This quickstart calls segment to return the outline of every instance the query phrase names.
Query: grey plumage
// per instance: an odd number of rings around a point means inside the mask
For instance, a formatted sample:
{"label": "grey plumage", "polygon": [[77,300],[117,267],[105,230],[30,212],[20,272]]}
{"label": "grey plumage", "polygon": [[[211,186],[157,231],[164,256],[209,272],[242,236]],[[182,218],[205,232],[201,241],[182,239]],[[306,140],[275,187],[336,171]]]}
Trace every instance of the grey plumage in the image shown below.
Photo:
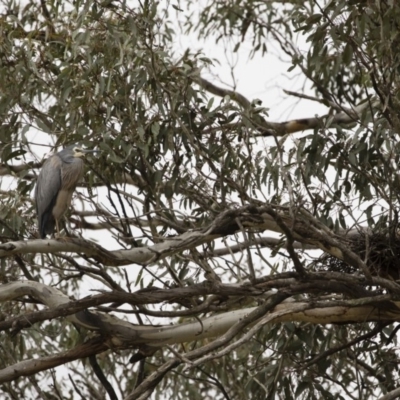
{"label": "grey plumage", "polygon": [[58,223],[65,213],[70,205],[73,193],[77,185],[83,174],[83,162],[82,158],[87,153],[95,152],[91,150],[85,150],[75,144],[67,147],[46,160],[40,172],[35,189],[35,193],[36,207],[40,237],[45,238],[47,234],[53,234],[55,226],[59,235],[59,227]]}

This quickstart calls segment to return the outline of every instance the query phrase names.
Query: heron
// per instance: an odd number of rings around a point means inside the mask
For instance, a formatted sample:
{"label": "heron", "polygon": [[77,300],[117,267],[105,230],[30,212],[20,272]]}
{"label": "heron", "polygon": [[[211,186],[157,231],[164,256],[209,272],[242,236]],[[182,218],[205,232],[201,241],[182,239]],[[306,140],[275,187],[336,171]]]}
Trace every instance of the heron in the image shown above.
{"label": "heron", "polygon": [[69,207],[71,203],[73,193],[79,181],[83,175],[83,168],[84,164],[82,159],[88,153],[93,153],[97,150],[89,150],[81,148],[79,145],[71,145],[53,155],[45,161],[38,177],[35,189],[35,198],[39,232],[42,239],[48,234],[53,234],[55,226],[59,237],[60,233],[59,222]]}

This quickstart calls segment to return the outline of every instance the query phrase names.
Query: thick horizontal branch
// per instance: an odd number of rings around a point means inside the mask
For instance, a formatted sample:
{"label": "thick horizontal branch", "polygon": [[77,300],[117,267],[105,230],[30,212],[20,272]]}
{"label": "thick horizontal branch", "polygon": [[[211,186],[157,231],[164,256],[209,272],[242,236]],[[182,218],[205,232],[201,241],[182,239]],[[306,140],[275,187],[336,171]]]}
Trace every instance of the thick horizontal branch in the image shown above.
{"label": "thick horizontal branch", "polygon": [[8,382],[16,379],[22,376],[30,376],[42,371],[50,369],[67,363],[75,360],[85,358],[105,351],[109,349],[108,345],[99,336],[83,344],[81,344],[70,350],[58,354],[40,358],[38,359],[28,359],[12,365],[0,370],[0,383]]}
{"label": "thick horizontal branch", "polygon": [[[201,322],[196,321],[173,326],[137,326],[108,314],[103,314],[98,312],[78,313],[68,319],[83,327],[97,331],[110,338],[114,346],[123,347],[135,346],[144,344],[157,347],[162,345],[191,341],[197,339],[217,336],[228,329],[236,321],[251,312],[255,308],[248,308],[228,312],[205,318]],[[165,290],[157,290],[153,292],[140,291],[135,294],[126,294],[117,292],[94,296],[90,298],[72,302],[63,293],[56,289],[37,282],[29,281],[23,281],[0,285],[0,303],[28,295],[51,308],[57,308],[61,312],[69,307],[77,309],[110,301],[127,302],[133,304],[142,304],[146,301],[150,303],[160,302],[163,296],[165,301],[191,296],[195,296],[219,292],[217,287],[198,285],[194,288],[184,288]],[[307,304],[308,311],[290,313],[292,302],[283,303],[277,306],[276,310],[289,310],[290,316],[283,321],[298,321],[323,324],[334,323],[391,320],[400,320],[400,312],[398,308],[400,303],[391,301],[391,295],[375,296],[352,300],[316,302],[311,302],[311,308],[308,302],[296,301],[295,304]],[[248,287],[238,287],[223,285],[219,288],[223,295],[237,296],[262,294],[262,291]],[[383,302],[383,306],[378,308],[379,302]]]}
{"label": "thick horizontal branch", "polygon": [[235,209],[229,209],[221,213],[206,227],[188,231],[180,235],[166,238],[163,242],[151,246],[121,250],[109,251],[94,243],[83,239],[66,237],[57,239],[33,240],[9,242],[0,245],[0,258],[20,254],[43,253],[51,254],[68,252],[84,254],[107,266],[120,266],[132,264],[147,265],[154,263],[159,260],[185,250],[191,249],[216,239],[234,234],[242,229],[252,232],[261,232],[267,230],[282,233],[282,230],[275,220],[279,216],[280,224],[285,223],[291,230],[294,241],[318,248],[359,268],[364,271],[365,267],[360,259],[348,249],[348,244],[345,239],[330,231],[311,216],[304,212],[297,216],[294,223],[288,209],[267,205],[262,206],[246,206]]}
{"label": "thick horizontal branch", "polygon": [[[222,297],[258,297],[264,300],[273,294],[275,289],[291,288],[293,294],[300,293],[310,293],[317,289],[332,293],[345,294],[354,297],[367,297],[377,295],[363,288],[368,283],[362,276],[358,276],[329,272],[310,272],[308,276],[308,282],[298,282],[299,276],[295,273],[284,273],[257,279],[254,283],[247,282],[240,285],[206,281],[188,286],[165,289],[155,288],[143,289],[133,293],[127,293],[119,291],[106,292],[88,297],[80,300],[72,301],[66,296],[57,290],[36,282],[16,282],[0,286],[0,302],[8,301],[26,295],[33,297],[43,304],[47,304],[51,308],[21,315],[13,318],[9,318],[0,322],[0,331],[11,329],[16,332],[35,323],[59,317],[65,317],[92,307],[96,307],[108,303],[129,304],[135,306],[162,303],[179,303],[182,298],[191,299],[210,295],[214,295],[216,301]],[[394,282],[378,277],[374,277],[372,283],[398,295],[400,294],[400,287]],[[197,315],[196,307],[186,309],[186,315],[191,316]],[[206,312],[211,305],[208,300],[203,303],[207,308],[201,308],[202,313]],[[86,321],[85,327],[97,330],[97,326]],[[83,324],[85,315],[80,315],[79,322]],[[177,316],[182,315],[178,311]]]}
{"label": "thick horizontal branch", "polygon": [[[138,291],[134,293],[116,292],[108,292],[92,296],[79,300],[73,301],[69,301],[67,297],[57,291],[52,291],[53,298],[45,297],[39,297],[36,292],[35,298],[45,304],[53,304],[50,309],[32,312],[13,318],[9,318],[0,322],[0,331],[11,329],[17,331],[23,328],[28,327],[35,323],[59,317],[65,317],[86,309],[108,303],[117,302],[121,304],[125,303],[136,306],[178,301],[183,298],[188,298],[211,295],[226,296],[253,296],[265,295],[266,289],[258,289],[248,284],[240,285],[224,285],[218,282],[212,282],[206,281],[199,284],[195,284],[188,287],[182,287],[166,289],[150,288]],[[0,286],[0,302],[5,302],[23,294],[32,296],[33,290],[37,290],[40,292],[49,293],[46,286],[27,281],[29,284],[23,283],[21,288],[18,283],[7,284]],[[22,291],[18,292],[17,288]]]}
{"label": "thick horizontal branch", "polygon": [[66,237],[54,239],[34,240],[8,242],[0,245],[0,258],[21,254],[41,253],[46,254],[69,253],[83,254],[96,260],[107,266],[123,266],[132,264],[147,265],[166,257],[174,253],[195,247],[221,236],[221,235],[204,234],[198,230],[193,232],[188,232],[155,245],[147,247],[134,248],[129,250],[121,250],[109,251],[92,242],[82,239]]}
{"label": "thick horizontal branch", "polygon": [[[259,113],[251,117],[255,125],[261,132],[261,136],[283,136],[287,134],[326,127],[328,123],[331,125],[348,125],[358,122],[363,111],[378,107],[380,102],[376,101],[371,102],[367,100],[359,104],[349,111],[345,110],[334,114],[329,113],[320,117],[314,117],[287,121],[279,123],[266,121]],[[244,96],[238,92],[220,87],[197,75],[194,80],[205,90],[215,95],[222,97],[228,96],[242,107],[245,111],[252,111],[252,103]]]}
{"label": "thick horizontal branch", "polygon": [[[235,325],[255,312],[260,307],[252,307],[214,315],[203,319],[171,326],[138,326],[110,315],[97,312],[82,311],[68,317],[69,320],[80,326],[97,331],[103,337],[107,338],[107,346],[114,349],[122,349],[137,348],[143,345],[153,347],[159,347],[169,344],[179,343],[219,336],[225,333]],[[353,300],[301,301],[288,301],[276,304],[271,312],[275,313],[273,318],[274,322],[293,321],[298,321],[320,324],[377,321],[400,321],[400,302],[392,301],[391,295],[377,295]],[[56,289],[37,282],[25,281],[23,282],[14,282],[0,286],[0,301],[4,302],[28,295],[52,308],[70,304],[68,297]],[[59,355],[38,360],[26,360],[0,371],[0,382],[7,382],[21,375],[25,375],[53,367],[59,363],[66,362],[78,358],[77,352],[71,351]],[[162,291],[162,296],[156,291],[152,293],[141,292],[135,295],[118,293],[106,294],[105,298],[121,301],[135,300],[141,302],[140,295],[148,300],[159,301],[161,297],[168,298],[167,291]],[[81,351],[80,357],[104,351],[107,347],[101,340],[95,349],[89,346],[85,352]],[[241,287],[236,289],[238,293],[243,294],[243,290],[250,294],[253,289]],[[283,292],[278,298],[282,300],[292,294]],[[235,288],[227,286],[231,293],[235,294]],[[270,299],[277,296],[273,293],[266,302]],[[102,295],[93,297],[96,301]],[[176,296],[172,290],[172,297]],[[79,302],[72,302],[76,306]],[[191,291],[190,287],[186,290]]]}

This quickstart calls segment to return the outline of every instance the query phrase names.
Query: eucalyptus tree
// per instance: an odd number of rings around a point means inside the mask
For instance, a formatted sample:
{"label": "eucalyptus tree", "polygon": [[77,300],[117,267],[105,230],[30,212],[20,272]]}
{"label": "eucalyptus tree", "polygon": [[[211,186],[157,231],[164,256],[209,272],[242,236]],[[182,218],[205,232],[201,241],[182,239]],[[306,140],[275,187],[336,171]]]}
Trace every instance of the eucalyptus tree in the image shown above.
{"label": "eucalyptus tree", "polygon": [[[0,386],[5,398],[189,399],[394,398],[398,395],[397,330],[400,312],[398,208],[399,204],[399,156],[400,6],[391,1],[261,1],[165,2],[5,0],[1,3],[0,31],[1,196],[0,219],[1,313]],[[315,101],[326,107],[326,115],[308,114],[297,120],[272,121],[260,101],[203,75],[213,65],[209,56],[189,49],[178,56],[174,43],[183,35],[196,35],[202,40],[228,43],[235,52],[250,46],[250,57],[268,55],[272,48],[288,63],[285,74],[304,78],[303,90],[285,92],[302,102]],[[39,239],[32,192],[45,155],[73,143],[93,146],[102,151],[88,162],[61,237]]]}

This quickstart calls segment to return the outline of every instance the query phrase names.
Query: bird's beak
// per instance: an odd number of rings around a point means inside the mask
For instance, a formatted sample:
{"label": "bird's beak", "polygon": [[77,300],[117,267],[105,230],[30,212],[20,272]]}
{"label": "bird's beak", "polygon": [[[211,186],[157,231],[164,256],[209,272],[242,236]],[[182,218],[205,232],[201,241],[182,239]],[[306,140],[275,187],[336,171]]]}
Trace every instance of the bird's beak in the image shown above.
{"label": "bird's beak", "polygon": [[87,154],[96,153],[100,152],[100,150],[82,150],[83,153]]}

